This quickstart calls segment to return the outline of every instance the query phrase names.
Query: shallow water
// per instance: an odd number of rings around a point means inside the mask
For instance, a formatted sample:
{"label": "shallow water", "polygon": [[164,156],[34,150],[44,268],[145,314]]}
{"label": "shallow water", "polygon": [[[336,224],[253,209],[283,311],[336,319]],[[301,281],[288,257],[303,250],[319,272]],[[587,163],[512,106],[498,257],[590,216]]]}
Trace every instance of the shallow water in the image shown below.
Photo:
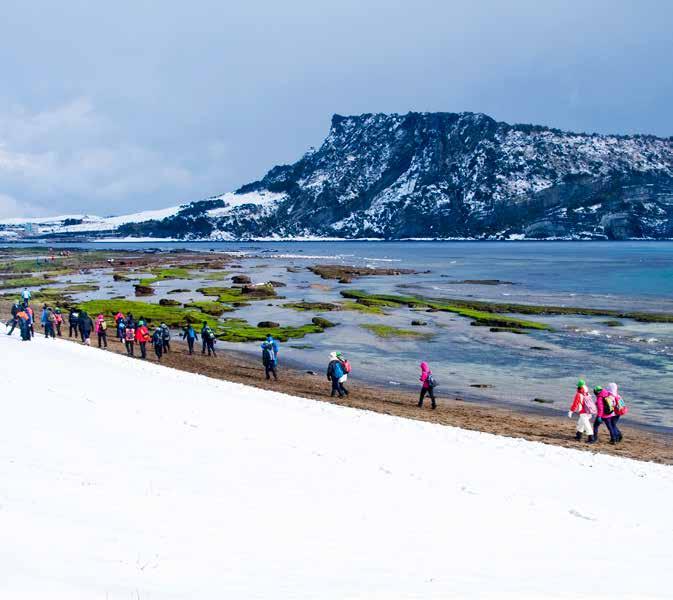
{"label": "shallow water", "polygon": [[[633,310],[673,311],[673,242],[572,243],[416,242],[207,243],[109,244],[109,248],[186,248],[207,251],[241,252],[241,270],[257,282],[281,279],[289,285],[277,291],[288,299],[254,303],[231,314],[254,323],[267,319],[294,326],[307,322],[317,313],[301,313],[278,306],[285,300],[338,301],[340,289],[357,288],[373,292],[387,292],[510,302]],[[348,354],[354,367],[352,382],[356,386],[358,377],[390,385],[415,385],[420,359],[429,361],[441,385],[439,393],[504,400],[524,406],[534,406],[535,397],[550,400],[552,408],[567,411],[577,377],[586,378],[590,385],[617,382],[632,410],[629,419],[673,427],[673,325],[640,323],[623,319],[623,327],[607,327],[605,317],[557,316],[529,317],[553,325],[555,332],[535,332],[528,335],[489,332],[487,328],[470,326],[469,320],[447,313],[419,313],[403,308],[381,316],[344,311],[320,314],[341,325],[322,334],[284,343],[280,357],[314,370],[324,370],[329,352],[336,348]],[[304,269],[299,273],[287,273],[286,265],[301,267],[324,262],[414,269],[431,272],[407,276],[362,278],[347,286],[321,279]],[[381,323],[408,328],[415,317],[427,321],[429,326],[417,329],[434,335],[428,339],[381,339],[360,327],[366,323]],[[66,278],[75,282],[100,278],[103,296],[132,295],[132,283],[105,281],[105,274]],[[157,302],[169,289],[201,287],[205,282],[173,280],[156,283],[159,294],[146,300]],[[512,283],[494,285],[450,283],[468,279],[498,279]],[[170,297],[183,301],[203,298],[192,291]],[[258,353],[258,344],[234,345],[236,349]],[[80,244],[101,250],[105,244]],[[77,297],[101,296],[101,292]],[[227,285],[224,281],[204,285]]]}

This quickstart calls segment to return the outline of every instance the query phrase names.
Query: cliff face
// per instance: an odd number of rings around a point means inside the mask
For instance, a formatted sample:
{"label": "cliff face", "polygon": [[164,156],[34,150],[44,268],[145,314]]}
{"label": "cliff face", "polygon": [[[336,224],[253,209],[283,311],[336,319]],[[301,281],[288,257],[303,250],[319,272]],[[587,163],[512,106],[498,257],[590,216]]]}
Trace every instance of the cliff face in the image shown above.
{"label": "cliff face", "polygon": [[186,205],[169,218],[122,225],[118,234],[223,239],[278,236],[369,237],[392,239],[415,237],[502,239],[522,237],[584,239],[673,238],[673,140],[644,136],[614,136],[575,134],[532,125],[508,125],[477,113],[410,113],[405,115],[371,114],[350,117],[334,116],[329,134],[319,149],[311,151],[294,164],[274,167],[263,178],[231,193]]}

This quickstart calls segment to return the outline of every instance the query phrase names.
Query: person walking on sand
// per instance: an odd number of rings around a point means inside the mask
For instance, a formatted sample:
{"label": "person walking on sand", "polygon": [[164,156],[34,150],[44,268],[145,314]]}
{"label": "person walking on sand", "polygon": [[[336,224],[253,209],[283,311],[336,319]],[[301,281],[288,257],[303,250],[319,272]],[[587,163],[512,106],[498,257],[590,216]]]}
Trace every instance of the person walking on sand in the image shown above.
{"label": "person walking on sand", "polygon": [[262,354],[262,362],[265,369],[265,374],[266,380],[270,380],[270,375],[273,374],[274,380],[278,380],[277,371],[277,357],[272,343],[268,339],[261,344]]}
{"label": "person walking on sand", "polygon": [[341,362],[338,358],[336,352],[331,352],[329,356],[330,361],[328,365],[326,374],[327,378],[331,383],[331,391],[330,396],[333,397],[338,394],[340,398],[344,397],[339,380],[344,374],[343,366]]}
{"label": "person walking on sand", "polygon": [[98,343],[98,347],[100,348],[104,345],[105,348],[107,348],[107,324],[104,316],[101,312],[96,318],[94,326],[94,329],[97,335]]}
{"label": "person walking on sand", "polygon": [[55,321],[56,333],[58,337],[62,337],[62,332],[61,328],[63,321],[63,316],[60,309],[56,308],[54,311]]}
{"label": "person walking on sand", "polygon": [[43,308],[41,314],[41,325],[45,330],[46,328],[46,324],[48,311],[48,307],[46,303],[44,305],[43,303]]}
{"label": "person walking on sand", "polygon": [[607,389],[609,392],[615,399],[615,415],[612,422],[616,441],[620,442],[624,439],[621,431],[618,427],[618,423],[621,417],[628,413],[628,408],[619,394],[617,384],[613,382],[608,384]]}
{"label": "person walking on sand", "polygon": [[115,314],[114,318],[118,340],[123,343],[124,339],[125,322],[125,318],[124,314],[120,311]]}
{"label": "person walking on sand", "polygon": [[47,307],[47,313],[45,317],[44,328],[45,334],[45,338],[51,337],[53,340],[55,337],[55,326],[54,328],[55,320],[55,316],[51,307]]}
{"label": "person walking on sand", "polygon": [[166,354],[170,351],[170,341],[171,337],[170,330],[166,323],[162,321],[161,325],[163,345],[163,353]]}
{"label": "person walking on sand", "polygon": [[133,357],[134,355],[135,328],[127,323],[124,331],[125,339],[125,346],[128,356]]}
{"label": "person walking on sand", "polygon": [[216,356],[215,348],[214,347],[216,338],[214,333],[211,327],[210,327],[205,320],[201,331],[203,348],[202,353],[204,355],[207,349],[208,356]]}
{"label": "person walking on sand", "polygon": [[23,304],[24,309],[27,308],[32,296],[31,292],[25,287],[21,293],[21,297]]}
{"label": "person walking on sand", "polygon": [[72,338],[74,332],[74,335],[76,338],[79,330],[79,312],[76,308],[72,308],[69,313],[68,317],[69,325],[69,337]]}
{"label": "person walking on sand", "polygon": [[82,341],[86,345],[90,345],[90,340],[91,334],[94,328],[94,325],[92,320],[86,311],[82,311],[79,316],[79,327]]}
{"label": "person walking on sand", "polygon": [[601,423],[604,423],[610,435],[610,443],[614,445],[618,440],[618,434],[614,427],[614,421],[616,404],[616,400],[609,389],[598,386],[593,390],[596,395],[597,413],[597,417],[594,423],[593,440],[590,444],[598,441],[598,431]]}
{"label": "person walking on sand", "polygon": [[146,348],[147,342],[149,342],[151,338],[148,327],[144,324],[146,323],[142,319],[138,321],[138,325],[135,331],[135,341],[138,342],[139,347],[141,354],[141,359],[146,359]]}
{"label": "person walking on sand", "polygon": [[193,355],[195,341],[198,341],[198,336],[192,324],[188,323],[183,329],[182,339],[186,339],[188,344],[188,350],[190,355]]}
{"label": "person walking on sand", "polygon": [[351,371],[351,366],[349,362],[343,353],[337,351],[336,357],[340,362],[343,370],[343,374],[338,380],[339,388],[343,395],[349,395],[349,391],[346,389],[345,384]]}
{"label": "person walking on sand", "polygon": [[160,361],[163,354],[163,332],[161,327],[157,327],[152,335],[152,345],[154,349],[158,361]]}
{"label": "person walking on sand", "polygon": [[574,413],[578,413],[578,418],[576,426],[576,440],[581,441],[583,433],[587,435],[587,442],[592,443],[593,439],[593,423],[592,421],[596,414],[597,410],[596,404],[589,391],[584,380],[580,379],[577,384],[577,388],[576,393],[568,414],[568,418],[573,418]]}
{"label": "person walking on sand", "polygon": [[427,394],[431,400],[431,408],[436,410],[436,400],[434,392],[434,388],[436,387],[436,382],[427,362],[421,362],[420,364],[421,374],[419,379],[422,384],[418,403],[418,407],[422,408],[424,399]]}

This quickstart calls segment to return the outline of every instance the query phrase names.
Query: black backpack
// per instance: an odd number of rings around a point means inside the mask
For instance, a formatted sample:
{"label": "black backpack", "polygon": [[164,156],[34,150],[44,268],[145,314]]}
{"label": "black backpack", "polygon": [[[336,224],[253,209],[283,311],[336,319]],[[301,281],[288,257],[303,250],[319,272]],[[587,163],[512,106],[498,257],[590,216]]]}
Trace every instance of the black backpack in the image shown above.
{"label": "black backpack", "polygon": [[432,373],[429,373],[426,379],[426,383],[427,383],[429,388],[433,388],[437,387],[438,384]]}

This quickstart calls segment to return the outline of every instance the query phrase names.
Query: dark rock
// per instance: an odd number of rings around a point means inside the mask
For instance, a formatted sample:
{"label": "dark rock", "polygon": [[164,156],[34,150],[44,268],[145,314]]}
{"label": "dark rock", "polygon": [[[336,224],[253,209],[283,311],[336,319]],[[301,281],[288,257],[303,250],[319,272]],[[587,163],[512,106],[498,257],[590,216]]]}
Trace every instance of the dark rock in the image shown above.
{"label": "dark rock", "polygon": [[262,321],[257,324],[258,329],[259,328],[279,328],[281,324],[271,321]]}
{"label": "dark rock", "polygon": [[272,280],[268,282],[268,285],[270,285],[275,288],[284,287],[286,287],[286,284],[284,282]]}
{"label": "dark rock", "polygon": [[540,398],[534,398],[533,401],[538,403],[547,404],[553,404],[554,402],[555,401],[551,400]]}
{"label": "dark rock", "polygon": [[135,291],[135,296],[145,296],[152,295],[156,292],[151,286],[147,286],[138,284],[134,285]]}
{"label": "dark rock", "polygon": [[234,284],[250,284],[251,280],[249,276],[245,275],[235,275],[231,277],[231,279]]}
{"label": "dark rock", "polygon": [[427,324],[427,322],[422,320],[412,320],[411,323],[412,326],[426,326]]}
{"label": "dark rock", "polygon": [[311,321],[315,325],[319,327],[326,328],[330,328],[335,326],[336,325],[332,322],[324,318],[320,317],[313,317]]}
{"label": "dark rock", "polygon": [[178,306],[182,304],[178,301],[171,299],[163,298],[159,300],[159,304],[162,306]]}

